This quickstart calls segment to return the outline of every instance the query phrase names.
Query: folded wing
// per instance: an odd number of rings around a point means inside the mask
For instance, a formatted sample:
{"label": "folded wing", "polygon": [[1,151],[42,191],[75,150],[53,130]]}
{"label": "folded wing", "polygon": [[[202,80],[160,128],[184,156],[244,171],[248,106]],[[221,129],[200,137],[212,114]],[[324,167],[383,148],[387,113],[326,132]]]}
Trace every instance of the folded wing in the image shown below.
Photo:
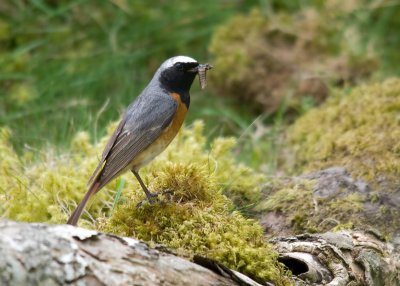
{"label": "folded wing", "polygon": [[89,181],[90,184],[99,183],[98,191],[105,185],[125,170],[136,156],[158,138],[166,127],[171,123],[177,108],[177,103],[173,98],[167,95],[149,96],[144,97],[139,97],[127,110],[121,122],[107,144],[102,156],[102,158],[94,173]]}

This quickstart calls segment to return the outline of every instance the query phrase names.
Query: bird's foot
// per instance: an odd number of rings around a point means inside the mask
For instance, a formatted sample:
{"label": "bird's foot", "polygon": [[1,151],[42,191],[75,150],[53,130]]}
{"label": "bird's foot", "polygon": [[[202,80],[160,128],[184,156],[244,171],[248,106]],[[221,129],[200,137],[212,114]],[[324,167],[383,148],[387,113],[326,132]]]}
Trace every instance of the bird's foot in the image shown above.
{"label": "bird's foot", "polygon": [[172,194],[173,192],[173,190],[171,189],[167,189],[162,191],[154,193],[151,193],[144,199],[137,204],[136,207],[137,208],[141,207],[144,203],[148,202],[149,204],[153,204],[159,201],[158,197],[159,195]]}

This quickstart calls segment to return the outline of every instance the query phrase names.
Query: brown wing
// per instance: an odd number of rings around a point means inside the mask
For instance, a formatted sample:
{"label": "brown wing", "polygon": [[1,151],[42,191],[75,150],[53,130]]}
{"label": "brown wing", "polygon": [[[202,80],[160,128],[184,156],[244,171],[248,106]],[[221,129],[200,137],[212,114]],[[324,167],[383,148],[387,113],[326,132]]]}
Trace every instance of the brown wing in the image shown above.
{"label": "brown wing", "polygon": [[113,133],[106,146],[102,154],[102,157],[94,172],[93,173],[88,182],[88,185],[92,184],[93,181],[96,177],[101,169],[110,151],[114,145],[124,126],[126,121],[126,120],[125,116],[120,122],[116,129]]}
{"label": "brown wing", "polygon": [[[98,190],[100,189],[118,175],[125,170],[136,156],[158,138],[165,128],[170,124],[177,109],[177,103],[173,98],[165,94],[156,96],[139,97],[128,109],[124,117],[113,136],[116,134],[112,144],[110,139],[103,154],[102,159],[93,176],[92,183],[96,182],[100,183]],[[103,168],[100,171],[100,167],[104,164]],[[121,131],[118,130],[121,124]]]}

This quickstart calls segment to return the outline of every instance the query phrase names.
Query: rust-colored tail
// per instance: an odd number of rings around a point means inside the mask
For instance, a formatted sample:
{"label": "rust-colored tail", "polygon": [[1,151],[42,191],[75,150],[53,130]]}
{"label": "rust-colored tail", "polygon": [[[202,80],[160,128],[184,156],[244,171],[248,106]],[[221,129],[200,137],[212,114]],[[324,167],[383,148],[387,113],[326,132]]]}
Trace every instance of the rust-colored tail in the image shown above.
{"label": "rust-colored tail", "polygon": [[88,201],[99,189],[100,183],[99,181],[95,181],[90,187],[88,191],[85,195],[84,197],[71,215],[67,222],[67,224],[74,225],[74,227],[77,223]]}

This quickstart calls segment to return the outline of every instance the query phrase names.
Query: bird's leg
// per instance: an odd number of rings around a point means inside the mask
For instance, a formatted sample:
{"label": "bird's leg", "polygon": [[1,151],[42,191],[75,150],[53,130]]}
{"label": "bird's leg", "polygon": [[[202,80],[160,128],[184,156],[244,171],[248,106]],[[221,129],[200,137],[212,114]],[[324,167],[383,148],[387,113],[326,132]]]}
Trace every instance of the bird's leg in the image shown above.
{"label": "bird's leg", "polygon": [[[147,199],[149,203],[153,203],[155,202],[158,195],[161,194],[172,193],[172,190],[168,189],[158,193],[151,193],[146,186],[139,175],[138,171],[132,170],[133,175],[134,174],[142,188],[146,195]],[[138,203],[137,207],[139,207],[143,204],[144,200],[142,200],[142,201]]]}
{"label": "bird's leg", "polygon": [[132,172],[135,176],[142,188],[146,195],[146,196],[150,203],[151,202],[153,198],[157,196],[157,194],[154,194],[150,192],[142,180],[137,171],[132,170]]}

